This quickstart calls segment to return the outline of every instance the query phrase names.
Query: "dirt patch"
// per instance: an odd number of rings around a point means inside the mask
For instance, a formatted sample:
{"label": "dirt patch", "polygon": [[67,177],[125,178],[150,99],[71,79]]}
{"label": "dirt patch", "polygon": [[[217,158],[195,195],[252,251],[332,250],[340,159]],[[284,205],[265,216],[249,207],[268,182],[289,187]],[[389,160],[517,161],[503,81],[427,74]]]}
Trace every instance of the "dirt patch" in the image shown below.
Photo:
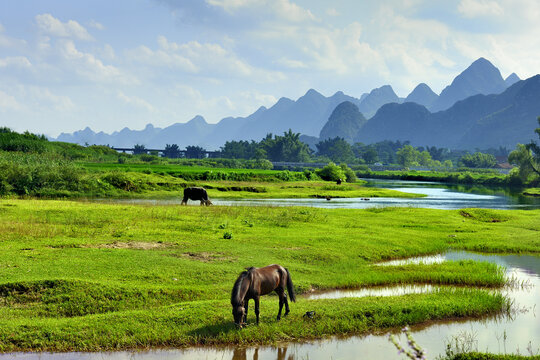
{"label": "dirt patch", "polygon": [[171,244],[155,242],[142,242],[134,241],[132,242],[115,242],[106,244],[90,245],[82,246],[85,247],[92,248],[115,249],[135,249],[146,250],[166,248],[172,246]]}
{"label": "dirt patch", "polygon": [[496,212],[489,209],[464,209],[459,211],[459,214],[464,217],[472,219],[478,221],[488,223],[496,223],[508,221],[510,217],[499,212]]}
{"label": "dirt patch", "polygon": [[186,252],[188,253],[184,253],[180,254],[180,257],[187,258],[193,260],[204,262],[225,261],[229,262],[234,260],[234,258],[224,255],[226,254],[221,253],[201,252],[197,253],[193,252]]}

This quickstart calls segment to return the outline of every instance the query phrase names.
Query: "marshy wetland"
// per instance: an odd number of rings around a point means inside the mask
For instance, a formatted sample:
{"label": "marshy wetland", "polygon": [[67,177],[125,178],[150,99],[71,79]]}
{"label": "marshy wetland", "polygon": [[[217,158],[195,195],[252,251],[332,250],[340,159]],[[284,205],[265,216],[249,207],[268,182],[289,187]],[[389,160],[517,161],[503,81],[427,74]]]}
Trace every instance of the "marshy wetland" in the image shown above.
{"label": "marshy wetland", "polygon": [[[397,356],[396,352],[386,338],[373,335],[397,330],[405,325],[441,329],[440,322],[450,321],[460,323],[474,319],[499,319],[520,310],[506,293],[508,278],[500,264],[456,258],[448,261],[374,266],[383,261],[448,252],[452,250],[497,253],[525,253],[537,256],[540,252],[540,211],[479,209],[444,210],[404,207],[375,207],[367,209],[329,209],[309,207],[183,206],[172,204],[139,204],[46,200],[0,200],[3,257],[0,264],[0,349],[8,356],[31,356],[20,351],[76,352],[82,359],[100,355],[86,352],[159,348],[183,348],[204,345],[204,349],[164,350],[145,352],[114,352],[106,357],[163,357],[180,355],[184,358],[249,356],[276,357],[277,348],[267,345],[278,344],[296,358],[325,356],[368,351],[359,341],[376,345]],[[234,328],[229,300],[232,285],[242,268],[263,265],[282,262],[289,268],[299,297],[287,318],[276,322],[277,296],[266,296],[261,299],[261,325],[238,330]],[[309,299],[309,294],[346,289],[397,286],[432,286],[437,290],[397,296],[338,297],[331,299]],[[443,345],[446,337],[459,335],[444,331],[436,340]],[[529,329],[531,345],[538,347],[533,329]],[[302,317],[308,311],[316,311],[313,320]],[[508,353],[517,350],[506,342]],[[247,323],[255,323],[252,312]],[[503,352],[490,347],[491,352]]]}

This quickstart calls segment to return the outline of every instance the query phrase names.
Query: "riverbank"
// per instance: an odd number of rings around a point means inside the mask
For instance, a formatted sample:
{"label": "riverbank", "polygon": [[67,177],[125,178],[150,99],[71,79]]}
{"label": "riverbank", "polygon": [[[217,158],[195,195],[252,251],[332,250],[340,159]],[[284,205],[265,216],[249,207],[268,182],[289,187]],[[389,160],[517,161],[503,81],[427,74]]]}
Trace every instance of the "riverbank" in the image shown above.
{"label": "riverbank", "polygon": [[363,178],[382,179],[401,180],[438,182],[450,184],[459,184],[476,185],[500,187],[523,187],[524,185],[518,177],[509,175],[502,174],[495,172],[480,172],[468,171],[452,172],[430,171],[421,171],[410,170],[406,171],[356,171],[358,177]]}
{"label": "riverbank", "polygon": [[[4,255],[0,261],[0,351],[59,350],[95,350],[214,344],[246,344],[317,338],[338,334],[358,334],[441,319],[476,317],[503,311],[508,307],[503,297],[477,288],[499,288],[504,282],[501,270],[494,265],[469,261],[457,261],[431,265],[371,266],[377,261],[443,252],[449,248],[490,252],[540,253],[540,211],[505,211],[470,209],[454,211],[402,208],[379,208],[364,210],[317,209],[313,208],[154,206],[88,203],[67,201],[0,200],[0,231],[3,235],[0,249]],[[319,300],[307,300],[300,296],[298,302],[291,305],[292,314],[280,322],[274,321],[278,306],[277,297],[268,295],[261,300],[261,326],[238,331],[234,329],[229,303],[230,289],[240,271],[247,266],[263,266],[272,263],[282,264],[290,270],[298,295],[315,290],[409,283],[422,283],[475,286],[469,289],[441,291],[395,298]],[[301,316],[307,311],[314,311],[321,316],[312,321]]]}
{"label": "riverbank", "polygon": [[182,196],[183,189],[189,186],[202,186],[208,189],[211,197],[217,197],[225,199],[252,198],[329,198],[344,197],[348,198],[361,197],[400,197],[409,198],[423,196],[388,190],[366,188],[362,186],[365,182],[355,181],[337,186],[335,181],[322,181],[317,174],[311,171],[297,172],[254,169],[234,169],[168,164],[133,163],[123,164],[107,162],[77,162],[65,159],[57,154],[33,154],[0,152],[0,197],[32,197],[49,199],[64,198],[169,198]]}
{"label": "riverbank", "polygon": [[540,188],[531,188],[524,191],[523,190],[523,195],[533,197],[540,197]]}

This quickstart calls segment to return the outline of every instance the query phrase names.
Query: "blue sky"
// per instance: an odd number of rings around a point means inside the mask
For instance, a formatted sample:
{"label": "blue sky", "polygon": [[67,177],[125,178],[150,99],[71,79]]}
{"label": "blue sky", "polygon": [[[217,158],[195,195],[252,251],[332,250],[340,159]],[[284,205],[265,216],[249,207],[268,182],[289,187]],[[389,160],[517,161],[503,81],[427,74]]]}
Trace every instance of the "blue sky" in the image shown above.
{"label": "blue sky", "polygon": [[270,106],[283,96],[296,99],[312,87],[328,97],[338,90],[355,97],[386,84],[392,85],[397,94],[404,97],[420,82],[426,82],[437,93],[473,61],[479,57],[485,57],[501,70],[504,77],[515,71],[522,79],[540,73],[540,2],[536,0],[391,0],[371,1],[349,0],[320,1],[310,0],[19,0],[1,0],[0,5],[0,125],[20,131],[28,130],[54,136],[89,126],[96,131],[110,132],[124,128],[141,129],[148,123],[163,127],[201,115],[210,123],[228,116],[247,116],[262,105]]}

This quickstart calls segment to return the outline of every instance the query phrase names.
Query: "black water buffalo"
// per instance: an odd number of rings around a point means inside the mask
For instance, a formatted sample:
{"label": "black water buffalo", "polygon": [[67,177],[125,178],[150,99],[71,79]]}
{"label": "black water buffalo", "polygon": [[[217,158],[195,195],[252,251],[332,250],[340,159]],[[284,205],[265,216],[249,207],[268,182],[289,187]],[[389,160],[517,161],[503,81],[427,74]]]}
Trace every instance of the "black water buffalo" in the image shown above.
{"label": "black water buffalo", "polygon": [[336,182],[337,185],[341,185],[342,181],[342,180],[340,177]]}
{"label": "black water buffalo", "polygon": [[188,199],[193,200],[200,200],[200,205],[208,205],[206,206],[212,205],[212,202],[209,200],[207,192],[204,188],[200,187],[188,187],[184,189],[184,196],[181,204],[186,206]]}

